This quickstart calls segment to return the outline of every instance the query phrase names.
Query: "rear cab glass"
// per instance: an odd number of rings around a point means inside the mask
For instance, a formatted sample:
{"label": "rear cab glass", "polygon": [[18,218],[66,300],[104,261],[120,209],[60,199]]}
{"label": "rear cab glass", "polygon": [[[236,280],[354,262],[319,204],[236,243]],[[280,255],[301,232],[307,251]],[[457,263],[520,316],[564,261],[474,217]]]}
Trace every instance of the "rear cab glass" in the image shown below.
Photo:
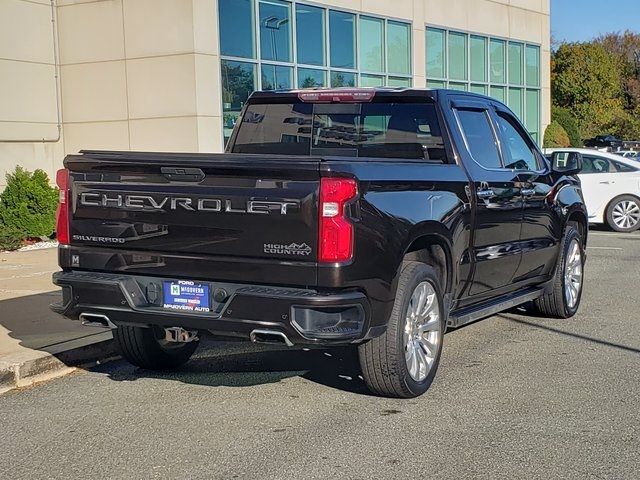
{"label": "rear cab glass", "polygon": [[344,156],[378,158],[420,159],[441,163],[448,163],[440,124],[434,103],[403,103],[386,102],[364,103],[309,103],[293,101],[289,103],[252,103],[247,106],[229,152],[235,153]]}

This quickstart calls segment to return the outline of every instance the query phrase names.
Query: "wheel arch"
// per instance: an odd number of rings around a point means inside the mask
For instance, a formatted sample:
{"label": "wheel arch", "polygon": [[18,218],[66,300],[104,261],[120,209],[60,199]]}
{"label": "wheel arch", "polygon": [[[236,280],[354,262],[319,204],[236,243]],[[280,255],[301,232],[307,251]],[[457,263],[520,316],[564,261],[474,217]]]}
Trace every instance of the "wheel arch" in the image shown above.
{"label": "wheel arch", "polygon": [[441,235],[431,233],[421,235],[414,239],[405,250],[403,260],[417,261],[431,265],[435,269],[439,276],[444,293],[448,293],[452,291],[453,277],[453,265],[450,244]]}
{"label": "wheel arch", "polygon": [[571,213],[567,218],[567,225],[573,223],[577,225],[583,242],[583,247],[586,247],[588,234],[588,219],[586,215],[582,211],[576,210]]}

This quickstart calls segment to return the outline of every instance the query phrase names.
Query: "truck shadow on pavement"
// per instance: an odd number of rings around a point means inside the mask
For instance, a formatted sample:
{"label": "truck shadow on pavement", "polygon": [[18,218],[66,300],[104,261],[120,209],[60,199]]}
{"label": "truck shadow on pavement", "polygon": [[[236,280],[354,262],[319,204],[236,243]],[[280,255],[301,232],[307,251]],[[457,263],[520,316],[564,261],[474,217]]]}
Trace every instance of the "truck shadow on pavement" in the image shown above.
{"label": "truck shadow on pavement", "polygon": [[69,320],[51,311],[49,305],[60,300],[61,295],[59,290],[41,293],[0,300],[0,347],[0,351],[8,352],[20,347],[52,353],[57,356],[58,352],[65,350],[65,345],[73,346],[78,344],[83,339],[88,339],[97,335],[104,337],[105,330],[83,327],[80,322]]}
{"label": "truck shadow on pavement", "polygon": [[[539,320],[546,320],[546,317],[533,315],[529,312],[524,313],[523,311],[515,309],[498,315],[497,316],[508,321],[535,328],[580,340],[591,342],[596,344],[621,350],[633,353],[640,354],[640,349],[629,346],[595,338],[594,337],[566,331],[555,327],[538,323]],[[525,313],[530,319],[526,320]]]}
{"label": "truck shadow on pavement", "polygon": [[[60,300],[59,290],[0,300],[0,351],[10,355],[25,348],[36,351],[49,353],[68,366],[79,366],[104,373],[115,381],[133,381],[145,378],[156,378],[210,386],[245,387],[278,382],[284,379],[298,376],[313,382],[344,391],[363,394],[369,393],[360,374],[356,348],[333,348],[329,350],[312,349],[306,350],[266,345],[258,345],[247,342],[222,342],[205,335],[194,357],[180,369],[167,372],[158,372],[136,368],[128,365],[123,368],[124,361],[112,362],[89,368],[95,362],[118,354],[113,341],[101,340],[96,348],[91,349],[93,340],[111,335],[108,330],[82,326],[80,322],[67,319],[51,311],[49,305]],[[78,343],[88,345],[79,349]]]}
{"label": "truck shadow on pavement", "polygon": [[215,387],[249,387],[265,384],[276,383],[288,378],[301,377],[312,382],[343,391],[360,394],[370,394],[360,374],[356,348],[311,349],[307,350],[265,346],[241,342],[223,342],[213,341],[205,337],[193,358],[181,368],[165,372],[158,372],[132,367],[125,367],[109,364],[93,369],[107,374],[110,379],[117,381],[134,381],[147,378],[171,380],[191,384]]}

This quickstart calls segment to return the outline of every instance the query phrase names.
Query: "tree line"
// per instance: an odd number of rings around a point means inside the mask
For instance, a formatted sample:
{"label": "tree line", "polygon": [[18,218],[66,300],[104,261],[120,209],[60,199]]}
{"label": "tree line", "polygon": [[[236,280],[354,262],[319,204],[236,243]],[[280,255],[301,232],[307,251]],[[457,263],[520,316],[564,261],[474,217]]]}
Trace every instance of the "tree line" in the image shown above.
{"label": "tree line", "polygon": [[610,33],[596,38],[588,42],[572,43],[561,43],[554,48],[551,57],[551,80],[552,102],[551,122],[545,131],[544,142],[545,146],[552,147],[582,146],[584,139],[598,135],[611,134],[626,140],[640,140],[640,34],[629,31],[618,33]]}

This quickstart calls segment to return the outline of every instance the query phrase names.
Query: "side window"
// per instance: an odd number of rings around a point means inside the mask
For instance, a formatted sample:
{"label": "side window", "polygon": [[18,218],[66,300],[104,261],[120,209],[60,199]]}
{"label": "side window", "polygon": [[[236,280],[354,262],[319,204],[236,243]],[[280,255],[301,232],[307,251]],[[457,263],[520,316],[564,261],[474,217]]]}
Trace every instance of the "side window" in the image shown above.
{"label": "side window", "polygon": [[614,165],[617,172],[634,172],[639,170],[635,168],[628,165],[624,164],[623,163],[611,160],[611,162]]}
{"label": "side window", "polygon": [[516,126],[515,120],[501,112],[497,113],[498,124],[504,144],[504,149],[506,168],[521,170],[530,170],[535,171],[541,168],[534,148],[526,137],[520,132],[520,128]]}
{"label": "side window", "polygon": [[457,112],[458,119],[470,153],[472,157],[477,163],[486,168],[502,168],[494,134],[490,124],[487,112],[482,110],[469,110],[459,109]]}
{"label": "side window", "polygon": [[583,170],[580,172],[584,174],[601,173],[608,173],[614,170],[609,160],[602,157],[591,156],[589,155],[583,155]]}

